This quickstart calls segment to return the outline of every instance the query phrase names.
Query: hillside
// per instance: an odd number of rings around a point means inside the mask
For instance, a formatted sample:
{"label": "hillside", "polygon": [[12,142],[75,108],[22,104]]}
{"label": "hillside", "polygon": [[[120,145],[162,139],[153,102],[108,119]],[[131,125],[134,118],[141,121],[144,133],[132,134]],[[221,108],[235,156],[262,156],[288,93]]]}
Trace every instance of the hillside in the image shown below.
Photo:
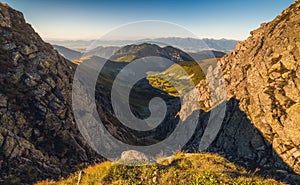
{"label": "hillside", "polygon": [[[150,166],[132,167],[110,162],[105,162],[85,169],[80,182],[81,185],[96,184],[110,184],[119,185],[140,184],[159,185],[157,184],[172,185],[189,184],[193,185],[208,184],[232,185],[241,184],[254,184],[275,185],[284,184],[284,183],[268,178],[264,178],[264,174],[260,170],[252,171],[248,171],[240,165],[237,165],[228,161],[219,155],[206,153],[198,154],[189,154],[179,153],[171,158],[161,158],[157,164]],[[71,177],[57,182],[49,180],[37,183],[36,185],[72,185],[77,183],[79,174],[75,172]]]}
{"label": "hillside", "polygon": [[204,60],[214,58],[221,58],[225,56],[227,54],[225,53],[220,51],[212,50],[203,50],[205,51],[195,52],[189,52],[188,54],[195,60]]}
{"label": "hillside", "polygon": [[[203,64],[200,68],[197,62],[193,61],[188,61],[190,62],[181,62],[177,64],[180,66],[174,65],[173,65],[164,71],[162,72],[148,72],[147,75],[147,79],[152,86],[166,92],[172,96],[179,97],[180,92],[186,93],[192,90],[193,87],[189,87],[189,83],[187,82],[187,78],[191,78],[192,82],[196,84],[200,83],[201,80],[205,79],[205,75],[203,71],[202,72],[202,68],[205,64],[205,62],[200,62]],[[185,70],[180,70],[180,69],[184,69]]]}
{"label": "hillside", "polygon": [[[170,96],[180,97],[179,92],[183,92],[185,94],[192,90],[193,86],[190,86],[190,83],[187,82],[187,79],[191,79],[194,85],[198,85],[201,81],[202,83],[206,77],[206,73],[207,73],[210,66],[216,67],[218,59],[217,58],[212,51],[201,52],[192,58],[198,61],[192,61],[179,62],[178,65],[174,64],[164,71],[159,72],[151,71],[147,73],[147,79],[152,86],[163,91],[167,92]],[[200,59],[198,62],[199,57]]]}
{"label": "hillside", "polygon": [[[170,49],[170,47],[168,51],[168,47],[161,48],[157,45],[153,44],[140,43],[142,44],[136,44],[134,48],[133,45],[126,45],[122,47],[112,47],[114,46],[106,47],[100,46],[90,50],[88,50],[83,53],[78,52],[58,45],[53,45],[56,50],[58,50],[61,55],[70,60],[75,60],[81,58],[79,57],[84,57],[95,56],[112,60],[119,61],[130,62],[133,60],[138,59],[144,56],[158,56],[171,58],[168,56],[164,56],[163,52],[164,53],[176,52]],[[214,58],[220,58],[227,54],[221,51],[209,50],[205,50],[198,52],[190,52],[186,54],[181,51],[177,54],[183,56],[182,60],[204,60]],[[120,54],[123,53],[124,55]]]}
{"label": "hillside", "polygon": [[278,155],[296,172],[300,173],[300,121],[299,117],[300,109],[300,49],[300,36],[299,32],[300,28],[299,24],[300,18],[300,1],[297,0],[287,9],[283,12],[271,22],[262,24],[260,28],[251,32],[252,36],[243,42],[238,43],[234,51],[221,60],[222,68],[226,82],[228,98],[234,98],[238,100],[240,109],[244,112],[255,127],[259,129]]}
{"label": "hillside", "polygon": [[72,114],[71,103],[72,77],[74,73],[76,66],[65,59],[54,50],[50,44],[46,44],[24,19],[22,13],[14,10],[7,5],[0,3],[0,87],[0,184],[11,184],[30,183],[47,178],[58,178],[76,170],[80,164],[91,162],[97,156],[86,143],[76,128],[75,121]]}
{"label": "hillside", "polygon": [[[162,162],[153,166],[131,167],[105,162],[85,170],[87,174],[83,176],[83,181],[92,180],[108,183],[138,183],[142,181],[149,183],[182,182],[178,179],[186,178],[190,181],[217,184],[221,182],[243,184],[253,180],[259,183],[276,183],[266,178],[273,178],[281,182],[292,184],[300,183],[300,129],[299,116],[300,70],[299,66],[300,56],[300,25],[300,0],[298,0],[271,22],[263,24],[244,42],[239,42],[234,50],[220,60],[220,69],[208,61],[204,61],[201,69],[194,64],[192,58],[186,52],[171,46],[162,47],[149,43],[129,45],[122,48],[109,60],[99,57],[88,57],[77,65],[65,59],[50,45],[44,42],[25,20],[22,14],[4,4],[0,4],[0,102],[0,184],[30,184],[47,179],[56,180],[71,176],[61,183],[76,181],[77,175],[70,175],[95,161],[95,163],[104,160],[86,142],[99,139],[103,132],[107,131],[118,140],[130,146],[142,146],[153,147],[170,137],[177,127],[185,128],[191,122],[196,129],[185,129],[173,137],[178,143],[159,148],[153,152],[157,156],[161,154],[172,154],[178,150],[196,153],[201,150],[202,138],[209,138],[208,146],[203,154],[189,154],[176,156],[173,162]],[[143,78],[133,84],[126,96],[131,74],[143,74],[152,71],[151,61],[140,60],[142,65],[134,70],[126,67],[135,59],[140,59],[146,56],[161,57],[181,65],[192,79],[196,86],[189,96],[181,97],[173,91],[172,86],[167,83],[168,89],[151,84],[151,79]],[[154,112],[162,112],[162,107],[158,105],[149,108],[150,101],[155,97],[159,97],[166,103],[166,115],[159,124],[153,126],[151,121],[146,123],[151,130],[144,131],[136,130],[124,125],[115,114],[123,111],[115,111],[112,104],[112,92],[113,84],[121,71],[124,75],[116,82],[121,88],[115,92],[120,104],[128,101],[129,109],[135,117],[145,120]],[[100,117],[105,129],[97,130],[92,127],[97,133],[79,132],[80,122],[76,122],[74,116],[75,111],[81,112],[79,116],[91,118],[82,124],[88,128],[95,117]],[[73,86],[81,90],[77,99],[73,99],[79,105],[86,105],[87,109],[80,110],[80,106],[72,108],[72,91],[74,72],[80,67],[86,80]],[[184,82],[185,78],[177,69],[167,65],[163,67],[159,74],[164,79],[170,74]],[[223,74],[225,80],[218,78],[213,79],[213,87],[226,84],[226,93],[220,94],[217,88],[208,88],[208,80],[203,78],[205,74],[209,78],[218,77]],[[107,142],[97,148],[97,152],[109,151],[120,146]],[[96,92],[88,94],[82,87],[94,81]],[[124,147],[122,151],[112,152],[116,159],[129,149]],[[218,133],[205,131],[219,125]],[[128,118],[132,114],[122,113],[123,118]],[[103,63],[102,70],[98,75],[97,70]],[[188,139],[188,143],[180,143],[183,139]],[[223,114],[225,119],[217,121]],[[200,108],[195,102],[201,101]],[[183,105],[180,97],[187,103]],[[211,96],[218,100],[213,102]],[[96,73],[98,78],[93,79]],[[197,89],[200,94],[198,98]]]}
{"label": "hillside", "polygon": [[80,58],[82,55],[82,53],[74,50],[72,50],[68,48],[61,46],[57,45],[53,45],[54,49],[58,51],[63,57],[69,60],[74,60]]}
{"label": "hillside", "polygon": [[169,38],[163,38],[153,39],[154,43],[157,42],[164,43],[168,43],[168,45],[173,45],[171,46],[177,47],[185,51],[190,52],[200,52],[204,50],[214,50],[221,51],[226,53],[232,51],[238,41],[234,40],[220,39],[219,40],[213,39],[207,39],[185,38],[181,38],[171,37]]}
{"label": "hillside", "polygon": [[[227,91],[226,111],[221,130],[218,134],[213,143],[209,146],[208,151],[219,153],[231,160],[245,165],[249,169],[258,168],[266,170],[278,169],[283,177],[290,173],[299,173],[299,129],[299,121],[298,117],[299,109],[298,103],[299,83],[299,40],[300,36],[297,32],[300,28],[298,27],[300,2],[297,1],[270,23],[262,24],[262,27],[252,32],[252,36],[245,41],[238,44],[233,52],[224,57],[220,62],[222,71],[224,75]],[[203,84],[206,84],[205,80],[201,80],[197,87],[205,101],[204,102],[205,110],[211,110],[206,113],[200,112],[200,118],[197,129],[190,141],[185,147],[188,151],[197,151],[199,143],[204,132],[208,117],[216,107],[210,103],[210,93]],[[287,183],[296,184],[299,180],[299,175],[292,175],[291,178],[283,178]],[[187,108],[185,111],[180,112],[180,117],[190,117],[192,110]],[[216,75],[219,71],[211,68],[211,73]],[[223,81],[215,81],[215,83],[223,83]]]}
{"label": "hillside", "polygon": [[99,46],[97,47],[85,52],[84,55],[87,56],[96,56],[108,59],[116,52],[120,49],[119,47],[109,46],[107,47]]}
{"label": "hillside", "polygon": [[149,56],[156,56],[164,58],[167,58],[175,62],[188,61],[192,61],[193,59],[186,53],[176,48],[170,46],[162,47],[159,46],[155,44],[143,43],[142,44],[134,45],[128,45],[123,47],[116,52],[110,58],[110,60],[121,62],[130,62],[134,60]]}

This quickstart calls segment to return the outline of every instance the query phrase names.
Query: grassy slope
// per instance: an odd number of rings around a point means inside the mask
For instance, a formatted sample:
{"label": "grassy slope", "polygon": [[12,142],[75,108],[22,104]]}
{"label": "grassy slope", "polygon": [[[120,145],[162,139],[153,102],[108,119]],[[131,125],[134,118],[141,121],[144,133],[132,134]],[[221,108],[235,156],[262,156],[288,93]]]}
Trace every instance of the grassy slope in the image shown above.
{"label": "grassy slope", "polygon": [[[89,167],[85,169],[80,183],[81,185],[98,184],[118,184],[122,185],[141,184],[183,184],[181,185],[192,184],[242,184],[283,184],[272,179],[264,179],[253,172],[249,172],[244,168],[228,161],[224,158],[216,154],[205,153],[195,154],[188,154],[180,153],[171,158],[162,158],[157,164],[149,166],[133,167],[118,164],[111,162],[105,162]],[[160,73],[153,72],[148,75],[148,79],[151,85],[162,90],[169,92],[170,94],[178,96],[177,92],[172,90],[173,87],[166,79],[170,78],[177,79],[176,84],[181,88],[180,90],[188,89],[185,84],[184,74],[179,72],[177,68],[173,65],[164,72]],[[191,78],[196,85],[201,79],[205,78],[203,72],[214,62],[207,60],[202,62],[201,69],[199,67],[195,62],[183,62],[179,64]],[[38,185],[60,185],[77,184],[79,171],[68,178],[57,181],[47,180],[36,184]],[[159,82],[165,85],[159,85],[158,82]]]}
{"label": "grassy slope", "polygon": [[[264,179],[252,172],[248,172],[242,167],[229,162],[224,158],[216,154],[205,153],[193,154],[178,153],[173,157],[159,160],[158,164],[148,166],[134,167],[126,166],[110,162],[106,162],[93,166],[91,166],[85,169],[80,183],[81,185],[104,184],[126,185],[137,184],[167,184],[174,185],[176,184],[181,185],[189,184],[193,185],[204,184],[235,184],[233,185],[242,184],[283,184],[272,179]],[[57,182],[53,181],[45,181],[37,183],[37,185],[61,185],[76,184],[78,179],[78,173],[76,173],[67,178]]]}
{"label": "grassy slope", "polygon": [[114,60],[114,61],[119,62],[130,62],[136,59],[136,56],[134,55],[126,55],[121,57],[120,57]]}
{"label": "grassy slope", "polygon": [[[172,96],[179,97],[180,92],[186,93],[192,89],[194,87],[190,87],[189,82],[188,84],[187,78],[190,78],[195,85],[196,85],[201,81],[199,80],[205,79],[205,75],[203,71],[206,71],[209,66],[211,65],[215,65],[216,61],[215,59],[208,59],[206,60],[200,61],[200,67],[197,62],[193,61],[189,62],[181,62],[180,61],[179,66],[174,64],[169,68],[163,72],[159,73],[160,72],[149,72],[148,75],[147,79],[152,86],[166,92]],[[176,83],[173,84],[169,83],[172,81]],[[184,71],[179,69],[184,69]],[[188,74],[189,76],[185,75]],[[185,70],[186,74],[184,72]]]}

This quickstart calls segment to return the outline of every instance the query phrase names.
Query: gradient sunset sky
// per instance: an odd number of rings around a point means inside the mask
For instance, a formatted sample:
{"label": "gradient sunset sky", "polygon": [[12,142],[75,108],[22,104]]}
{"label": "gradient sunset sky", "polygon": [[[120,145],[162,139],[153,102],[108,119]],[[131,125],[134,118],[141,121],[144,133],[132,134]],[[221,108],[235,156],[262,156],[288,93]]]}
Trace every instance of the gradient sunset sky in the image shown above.
{"label": "gradient sunset sky", "polygon": [[243,40],[247,38],[251,30],[258,28],[261,23],[272,20],[293,2],[292,0],[253,0],[249,1],[235,0],[228,1],[220,0],[191,1],[151,0],[86,0],[84,1],[74,0],[2,0],[7,3],[12,7],[24,13],[26,19],[44,39],[94,39],[118,26],[132,22],[144,20],[159,20],[171,22],[182,26],[188,29],[200,38],[213,38],[218,39],[222,38]]}

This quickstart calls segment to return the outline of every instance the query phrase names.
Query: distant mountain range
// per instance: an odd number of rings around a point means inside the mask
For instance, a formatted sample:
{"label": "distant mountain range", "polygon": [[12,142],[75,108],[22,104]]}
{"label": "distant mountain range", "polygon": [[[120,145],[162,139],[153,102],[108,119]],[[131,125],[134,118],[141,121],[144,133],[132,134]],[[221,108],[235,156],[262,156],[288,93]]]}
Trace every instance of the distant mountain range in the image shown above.
{"label": "distant mountain range", "polygon": [[204,51],[194,52],[195,53],[190,52],[188,53],[193,59],[194,60],[202,60],[214,58],[221,58],[227,54],[221,51],[209,50],[202,50]]}
{"label": "distant mountain range", "polygon": [[155,44],[143,43],[142,44],[134,45],[128,45],[118,50],[110,59],[114,61],[117,61],[130,62],[134,60],[149,56],[157,56],[170,59],[171,60],[175,62],[188,61],[194,60],[188,55],[188,54],[178,49],[171,46],[169,46],[161,47]]}
{"label": "distant mountain range", "polygon": [[137,40],[98,40],[94,41],[90,40],[66,40],[62,41],[52,40],[47,41],[53,45],[58,45],[66,47],[75,50],[80,51],[84,51],[93,49],[100,46],[105,47],[113,46],[117,47],[121,47],[126,45],[137,44],[146,43],[144,42],[156,44],[162,46],[166,46],[170,45],[178,48],[186,52],[197,52],[205,50],[215,50],[222,51],[227,53],[232,50],[233,50],[235,46],[238,41],[234,40],[220,39],[221,40],[213,39],[205,39],[187,38],[171,37],[166,38],[147,39]]}
{"label": "distant mountain range", "polygon": [[99,46],[95,48],[88,51],[82,54],[85,56],[96,56],[108,59],[109,58],[116,52],[120,49],[120,47],[110,46],[107,47]]}
{"label": "distant mountain range", "polygon": [[[144,44],[133,45],[129,45],[122,47],[113,47],[115,46],[106,47],[100,46],[86,52],[81,52],[70,49],[63,46],[53,45],[54,49],[55,49],[63,56],[68,59],[73,61],[87,56],[95,56],[112,60],[117,61],[124,61],[133,60],[139,58],[139,55],[144,56],[155,56],[160,49],[162,49],[158,45],[154,44],[142,43]],[[213,58],[220,58],[227,54],[221,51],[209,50],[204,50],[197,52],[191,52],[185,53],[189,55],[181,60],[203,60]],[[168,49],[173,48],[173,50],[179,50],[175,48],[170,46],[166,46],[163,48]],[[129,50],[131,54],[128,53]]]}
{"label": "distant mountain range", "polygon": [[74,60],[80,58],[82,55],[82,53],[78,51],[73,50],[66,47],[57,45],[53,45],[54,49],[55,49],[64,57],[70,60]]}

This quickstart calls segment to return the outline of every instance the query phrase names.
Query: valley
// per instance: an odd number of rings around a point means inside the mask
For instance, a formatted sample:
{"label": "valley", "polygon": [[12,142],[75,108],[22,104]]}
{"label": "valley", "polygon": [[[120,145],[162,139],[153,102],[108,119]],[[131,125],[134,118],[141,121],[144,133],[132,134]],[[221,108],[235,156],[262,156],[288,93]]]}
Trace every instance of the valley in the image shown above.
{"label": "valley", "polygon": [[[272,21],[251,32],[251,36],[244,41],[166,37],[150,41],[140,40],[124,44],[124,40],[101,41],[102,45],[86,50],[91,43],[87,41],[72,41],[58,42],[53,46],[45,42],[25,20],[23,14],[0,2],[0,176],[0,184],[76,184],[80,174],[79,184],[300,184],[300,124],[299,120],[300,70],[300,36],[299,32],[300,8],[300,1],[297,0]],[[107,142],[103,136],[107,131],[115,140]],[[155,164],[138,166],[141,159]],[[159,102],[152,103],[154,98],[164,101],[164,105]],[[112,162],[106,156],[107,152],[116,161]],[[134,165],[117,164],[123,160]],[[137,150],[142,147],[148,148],[147,152]],[[173,45],[161,44],[161,40]],[[198,43],[207,42],[207,47]],[[93,124],[99,118],[102,122]],[[135,129],[134,125],[145,129]],[[76,80],[78,70],[80,79]],[[176,132],[179,127],[182,132]],[[177,145],[169,144],[174,141]],[[141,125],[135,123],[146,123]]]}

